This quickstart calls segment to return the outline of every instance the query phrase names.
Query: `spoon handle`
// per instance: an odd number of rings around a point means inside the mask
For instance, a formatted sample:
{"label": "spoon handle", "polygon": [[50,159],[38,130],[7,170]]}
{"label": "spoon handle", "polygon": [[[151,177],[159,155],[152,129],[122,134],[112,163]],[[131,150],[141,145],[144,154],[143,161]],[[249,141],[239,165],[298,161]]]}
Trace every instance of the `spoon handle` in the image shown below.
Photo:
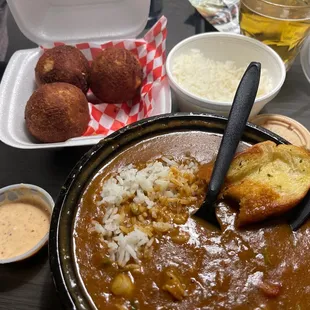
{"label": "spoon handle", "polygon": [[256,62],[251,62],[244,74],[237,89],[228,119],[227,125],[222,138],[219,150],[213,170],[207,193],[207,199],[210,203],[215,202],[220,191],[229,168],[244,130],[251,110],[254,103],[258,88],[260,79],[261,64]]}
{"label": "spoon handle", "polygon": [[293,231],[297,231],[306,221],[309,218],[310,214],[310,190],[302,201],[296,208],[294,211],[295,211],[289,221],[291,228]]}

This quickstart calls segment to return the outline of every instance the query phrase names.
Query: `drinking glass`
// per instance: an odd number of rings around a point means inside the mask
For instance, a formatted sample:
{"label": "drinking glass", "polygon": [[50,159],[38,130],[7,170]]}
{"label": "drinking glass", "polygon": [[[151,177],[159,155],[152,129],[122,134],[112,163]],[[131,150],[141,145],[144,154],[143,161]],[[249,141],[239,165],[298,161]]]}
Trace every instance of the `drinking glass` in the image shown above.
{"label": "drinking glass", "polygon": [[310,32],[310,0],[241,0],[240,5],[240,27],[243,34],[261,41],[275,50],[280,56],[284,62],[288,71],[299,52],[302,45]]}

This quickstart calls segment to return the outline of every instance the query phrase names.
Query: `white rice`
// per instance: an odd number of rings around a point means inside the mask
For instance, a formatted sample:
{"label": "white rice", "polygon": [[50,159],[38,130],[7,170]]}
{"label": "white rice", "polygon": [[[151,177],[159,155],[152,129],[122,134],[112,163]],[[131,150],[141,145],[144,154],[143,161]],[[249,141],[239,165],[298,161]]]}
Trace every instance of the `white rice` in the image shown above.
{"label": "white rice", "polygon": [[[121,216],[118,211],[121,206],[127,199],[132,198],[134,203],[143,205],[151,210],[156,204],[156,196],[172,197],[176,197],[176,193],[171,190],[170,173],[171,167],[177,167],[180,171],[193,174],[197,171],[198,167],[194,161],[184,164],[179,165],[174,161],[166,157],[162,158],[163,162],[159,161],[155,161],[147,164],[145,168],[138,170],[135,166],[131,165],[126,166],[119,169],[116,174],[105,181],[102,187],[101,198],[97,205],[106,209],[102,222],[93,221],[89,232],[95,231],[100,234],[107,245],[110,259],[116,262],[121,266],[125,266],[131,259],[139,263],[139,254],[142,247],[150,247],[155,239],[150,237],[143,231],[135,226],[133,231],[127,234],[123,233],[120,228]],[[160,222],[153,222],[153,226],[156,231],[165,232],[172,228],[172,224]],[[155,185],[159,186],[160,190],[155,196],[154,189]]]}
{"label": "white rice", "polygon": [[[188,54],[181,54],[175,58],[172,68],[172,72],[178,83],[188,91],[194,94],[211,100],[223,102],[232,102],[239,83],[246,69],[245,67],[237,67],[234,61],[221,62],[206,58],[200,50],[196,49],[192,49]],[[273,87],[273,82],[266,68],[262,68],[261,73],[261,77],[257,97],[260,97],[270,92]]]}

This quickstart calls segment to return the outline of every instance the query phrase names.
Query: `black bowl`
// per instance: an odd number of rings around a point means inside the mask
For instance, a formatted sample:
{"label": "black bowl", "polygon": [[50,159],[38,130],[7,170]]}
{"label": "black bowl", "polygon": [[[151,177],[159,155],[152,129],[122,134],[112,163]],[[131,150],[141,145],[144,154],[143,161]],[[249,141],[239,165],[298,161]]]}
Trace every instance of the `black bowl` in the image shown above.
{"label": "black bowl", "polygon": [[[157,116],[137,122],[118,131],[101,141],[82,157],[70,174],[61,190],[53,211],[49,241],[49,259],[55,286],[64,306],[69,309],[90,309],[94,306],[79,276],[75,263],[72,238],[74,221],[81,194],[99,169],[107,164],[119,154],[143,141],[147,141],[155,137],[168,136],[182,132],[184,136],[192,134],[206,133],[211,137],[216,137],[217,143],[211,147],[200,140],[192,144],[186,140],[176,142],[178,149],[192,151],[198,144],[210,156],[210,148],[217,148],[222,134],[226,125],[227,119],[223,117],[208,114],[182,113]],[[289,144],[286,140],[267,130],[258,126],[248,123],[241,141],[252,144],[268,140],[274,141],[279,144]],[[157,152],[158,144],[153,151]],[[172,153],[175,145],[171,145]],[[136,158],[128,158],[129,162]]]}

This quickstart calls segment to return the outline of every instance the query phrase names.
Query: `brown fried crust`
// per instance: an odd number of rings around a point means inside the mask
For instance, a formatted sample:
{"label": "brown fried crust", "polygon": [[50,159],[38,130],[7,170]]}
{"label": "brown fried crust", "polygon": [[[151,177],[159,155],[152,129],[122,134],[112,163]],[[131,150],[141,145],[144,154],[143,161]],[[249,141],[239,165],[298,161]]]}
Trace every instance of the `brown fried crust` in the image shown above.
{"label": "brown fried crust", "polygon": [[65,45],[61,45],[45,51],[43,55],[40,58],[35,68],[36,81],[38,85],[49,83],[59,82],[63,82],[72,84],[81,89],[84,94],[86,94],[89,88],[90,70],[90,66],[87,59],[80,50],[72,46]]}
{"label": "brown fried crust", "polygon": [[[237,225],[241,226],[265,220],[265,219],[279,215],[295,207],[304,197],[307,193],[310,187],[310,152],[303,148],[291,145],[277,145],[269,140],[255,145],[243,152],[236,155],[229,169],[220,197],[232,199],[239,203],[239,213],[237,217]],[[208,163],[200,169],[199,176],[209,182],[212,173],[213,163]]]}
{"label": "brown fried crust", "polygon": [[143,76],[142,68],[137,58],[129,51],[123,48],[118,48],[112,47],[104,50],[99,54],[93,62],[91,68],[90,87],[95,96],[103,102],[110,103],[119,103],[133,99],[137,93],[141,85]]}
{"label": "brown fried crust", "polygon": [[61,142],[71,138],[81,136],[86,130],[90,119],[88,107],[88,102],[85,96],[81,90],[73,85],[66,83],[53,83],[49,84],[46,84],[38,88],[32,95],[28,101],[25,110],[25,116],[26,126],[31,134],[37,139],[42,142],[52,143],[53,142]]}

